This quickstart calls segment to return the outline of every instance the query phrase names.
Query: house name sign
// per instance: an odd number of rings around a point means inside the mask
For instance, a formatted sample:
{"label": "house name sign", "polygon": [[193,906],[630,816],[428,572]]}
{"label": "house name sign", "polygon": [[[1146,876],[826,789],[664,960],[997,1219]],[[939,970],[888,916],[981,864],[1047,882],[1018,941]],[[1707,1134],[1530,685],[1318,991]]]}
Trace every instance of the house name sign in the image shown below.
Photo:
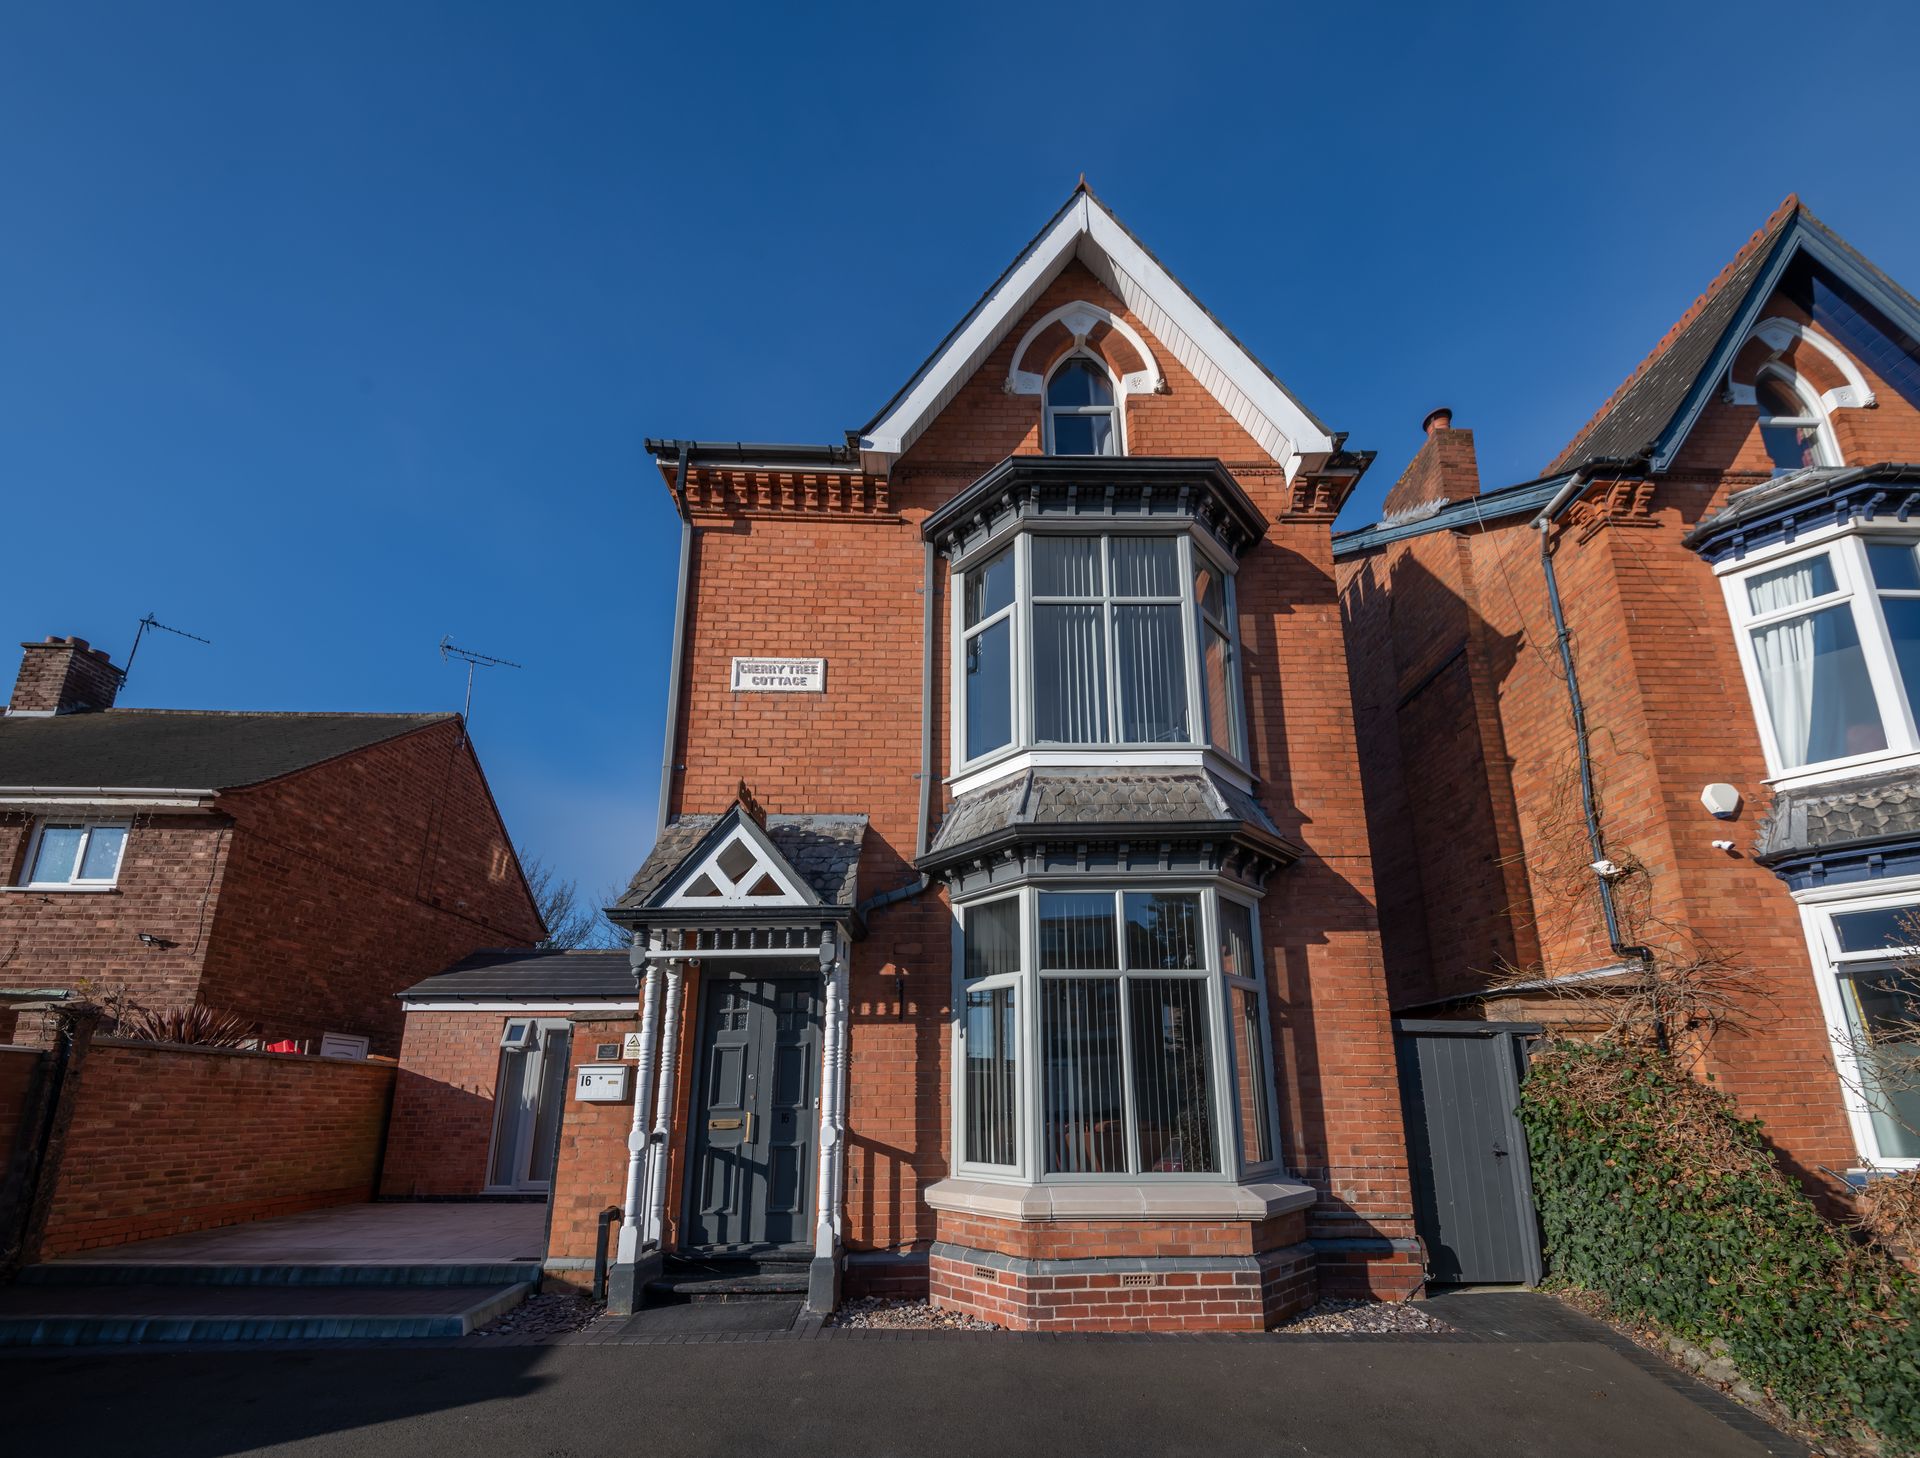
{"label": "house name sign", "polygon": [[826,660],[822,658],[793,658],[733,657],[730,686],[734,692],[824,692]]}

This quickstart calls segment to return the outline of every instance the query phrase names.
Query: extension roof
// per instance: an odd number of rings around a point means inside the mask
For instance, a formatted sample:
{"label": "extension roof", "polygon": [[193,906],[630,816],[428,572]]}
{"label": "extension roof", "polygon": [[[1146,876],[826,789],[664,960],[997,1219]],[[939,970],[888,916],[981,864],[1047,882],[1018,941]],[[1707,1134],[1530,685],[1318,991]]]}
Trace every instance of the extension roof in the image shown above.
{"label": "extension roof", "polygon": [[410,1002],[519,1000],[532,1001],[635,1000],[636,978],[626,950],[558,950],[490,949],[474,953],[443,973],[430,977],[397,995]]}
{"label": "extension roof", "polygon": [[250,713],[119,708],[53,716],[8,715],[0,718],[0,789],[234,789],[271,780],[459,716],[451,714]]}
{"label": "extension roof", "polygon": [[1790,195],[1741,249],[1547,469],[1549,475],[1595,460],[1647,460],[1654,471],[1665,471],[1794,258],[1804,252],[1848,284],[1891,321],[1911,334],[1920,334],[1920,303]]}

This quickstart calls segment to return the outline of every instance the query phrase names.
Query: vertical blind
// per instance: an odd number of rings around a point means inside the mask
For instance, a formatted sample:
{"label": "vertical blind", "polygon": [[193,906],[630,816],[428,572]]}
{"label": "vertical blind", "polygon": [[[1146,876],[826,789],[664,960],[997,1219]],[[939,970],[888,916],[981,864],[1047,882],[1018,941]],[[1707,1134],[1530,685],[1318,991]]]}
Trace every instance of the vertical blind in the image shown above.
{"label": "vertical blind", "polygon": [[963,974],[968,981],[1019,971],[1019,898],[1007,898],[972,908],[966,912]]}
{"label": "vertical blind", "polygon": [[1049,1173],[1119,1173],[1127,1170],[1123,1050],[1117,978],[1043,980],[1043,1043],[1045,1060],[1044,1125],[1046,1168]]}
{"label": "vertical blind", "polygon": [[1018,1094],[1017,988],[1003,988],[969,991],[966,998],[966,1059],[964,1071],[965,1125],[966,1140],[964,1156],[968,1161],[994,1165],[1015,1165],[1018,1161]]}
{"label": "vertical blind", "polygon": [[1218,1172],[1212,1100],[1206,982],[1197,978],[1174,979],[1133,979],[1129,985],[1133,1079],[1141,1170],[1155,1172]]}

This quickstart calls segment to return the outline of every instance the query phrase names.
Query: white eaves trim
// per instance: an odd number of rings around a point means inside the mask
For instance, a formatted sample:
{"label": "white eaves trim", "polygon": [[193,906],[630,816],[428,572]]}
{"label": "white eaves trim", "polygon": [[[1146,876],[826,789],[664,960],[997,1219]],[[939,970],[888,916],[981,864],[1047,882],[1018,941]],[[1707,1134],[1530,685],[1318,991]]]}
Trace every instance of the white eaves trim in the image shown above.
{"label": "white eaves trim", "polygon": [[190,811],[211,810],[219,792],[209,788],[0,786],[0,809],[55,810],[153,810]]}
{"label": "white eaves trim", "polygon": [[410,998],[401,996],[403,1010],[458,1012],[502,1012],[525,1016],[574,1012],[637,1012],[637,999],[585,999],[556,1000],[551,998],[483,999]]}
{"label": "white eaves trim", "polygon": [[1076,257],[1085,264],[1292,478],[1304,455],[1332,452],[1337,443],[1120,224],[1101,203],[1084,191],[1076,195],[1051,226],[1025,252],[920,372],[889,410],[859,438],[863,469],[884,474],[956,395],[1055,277]]}

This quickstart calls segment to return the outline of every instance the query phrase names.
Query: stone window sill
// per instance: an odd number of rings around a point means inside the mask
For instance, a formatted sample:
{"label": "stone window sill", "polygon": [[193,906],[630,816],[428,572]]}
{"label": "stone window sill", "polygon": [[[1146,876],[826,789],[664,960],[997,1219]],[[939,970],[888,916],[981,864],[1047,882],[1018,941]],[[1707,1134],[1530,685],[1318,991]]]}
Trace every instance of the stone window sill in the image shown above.
{"label": "stone window sill", "polygon": [[934,1210],[1030,1222],[1062,1220],[1128,1220],[1161,1221],[1192,1220],[1260,1221],[1313,1204],[1317,1196],[1310,1187],[1278,1181],[1243,1184],[1188,1181],[1025,1185],[964,1178],[947,1178],[927,1187],[922,1196]]}
{"label": "stone window sill", "polygon": [[19,894],[52,895],[81,894],[111,894],[117,891],[116,885],[8,885],[0,887],[0,892]]}

